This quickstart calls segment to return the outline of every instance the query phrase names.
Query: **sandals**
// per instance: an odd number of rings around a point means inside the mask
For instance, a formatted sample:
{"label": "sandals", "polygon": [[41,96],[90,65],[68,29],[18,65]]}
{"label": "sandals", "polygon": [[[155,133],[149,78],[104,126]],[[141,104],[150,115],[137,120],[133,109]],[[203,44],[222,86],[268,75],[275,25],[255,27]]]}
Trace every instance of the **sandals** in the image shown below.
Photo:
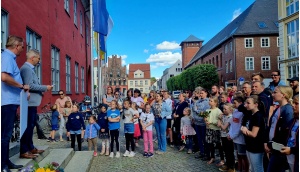
{"label": "sandals", "polygon": [[214,158],[211,158],[210,161],[207,162],[207,164],[211,164],[214,163],[215,159],[214,161]]}
{"label": "sandals", "polygon": [[221,161],[217,164],[215,165],[218,167],[220,167],[224,165],[224,163],[225,162]]}

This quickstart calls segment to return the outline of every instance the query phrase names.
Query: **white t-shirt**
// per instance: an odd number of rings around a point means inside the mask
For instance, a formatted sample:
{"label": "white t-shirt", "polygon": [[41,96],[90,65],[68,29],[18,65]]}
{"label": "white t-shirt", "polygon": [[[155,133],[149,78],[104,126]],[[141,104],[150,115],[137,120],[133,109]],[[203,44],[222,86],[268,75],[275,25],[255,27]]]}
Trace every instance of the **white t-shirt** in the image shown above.
{"label": "white t-shirt", "polygon": [[[172,109],[172,101],[169,97],[168,99],[164,100],[168,106]],[[172,119],[172,112],[170,115],[166,116],[166,119]]]}
{"label": "white t-shirt", "polygon": [[133,121],[132,120],[135,112],[133,112],[135,111],[131,108],[127,109],[124,109],[124,113],[123,111],[125,117],[124,122],[125,123],[133,123]]}
{"label": "white t-shirt", "polygon": [[[136,114],[139,115],[139,112],[136,110],[131,109],[133,110],[133,114],[136,115]],[[134,124],[138,124],[138,118],[137,118],[135,119],[134,120]]]}
{"label": "white t-shirt", "polygon": [[[141,122],[147,125],[149,123],[152,121],[154,121],[154,115],[151,113],[146,113],[142,112],[140,118]],[[152,125],[150,125],[147,127],[146,128],[147,131],[152,131],[152,128],[153,122]]]}

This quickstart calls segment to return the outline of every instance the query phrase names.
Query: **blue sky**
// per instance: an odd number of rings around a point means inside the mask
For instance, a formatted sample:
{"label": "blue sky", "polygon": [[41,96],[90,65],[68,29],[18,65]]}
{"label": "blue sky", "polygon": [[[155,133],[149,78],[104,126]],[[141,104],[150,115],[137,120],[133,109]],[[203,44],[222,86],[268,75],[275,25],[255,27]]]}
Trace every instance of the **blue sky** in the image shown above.
{"label": "blue sky", "polygon": [[192,35],[204,40],[204,44],[209,40],[254,2],[254,0],[106,0],[108,11],[114,23],[113,29],[107,39],[107,56],[116,55],[121,56],[123,60],[122,64],[127,66],[131,63],[150,63],[151,67],[151,77],[161,78],[164,70],[172,65],[177,59],[181,59],[181,50],[179,44],[188,37]]}

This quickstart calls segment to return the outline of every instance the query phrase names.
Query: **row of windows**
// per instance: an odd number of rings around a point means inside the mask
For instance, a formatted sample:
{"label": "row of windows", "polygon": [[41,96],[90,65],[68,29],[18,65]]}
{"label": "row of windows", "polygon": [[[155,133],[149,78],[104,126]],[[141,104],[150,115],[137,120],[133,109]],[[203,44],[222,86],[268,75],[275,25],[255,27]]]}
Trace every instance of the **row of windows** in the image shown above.
{"label": "row of windows", "polygon": [[[144,80],[139,80],[141,81],[134,81],[134,85],[137,86],[145,86],[143,85],[148,86],[149,83],[148,80],[142,81]],[[133,81],[130,81],[130,86],[133,86]]]}
{"label": "row of windows", "polygon": [[[144,91],[146,92],[150,91],[149,90],[148,88],[138,88],[130,87],[132,88],[128,88],[133,90],[138,89],[139,89],[142,94]],[[145,90],[144,90],[144,89],[145,89]]]}
{"label": "row of windows", "polygon": [[[270,56],[262,56],[261,59],[261,70],[271,70],[271,65]],[[245,57],[245,70],[255,70],[254,65],[254,57]],[[278,67],[279,69],[279,66]]]}
{"label": "row of windows", "polygon": [[212,57],[214,58],[207,60],[209,61],[207,61],[202,64],[211,64],[216,65],[217,68],[220,68],[218,67],[222,68],[222,52],[220,55],[220,64],[219,61],[219,57],[217,54],[216,59],[216,63],[215,61],[215,57]]}
{"label": "row of windows", "polygon": [[[261,37],[260,40],[260,46],[263,47],[270,47],[270,38],[268,37]],[[254,46],[254,39],[252,38],[244,38],[244,42],[245,48],[253,48]],[[279,37],[277,37],[277,47],[279,47]]]}
{"label": "row of windows", "polygon": [[[51,82],[54,86],[52,91],[54,91],[55,92],[60,90],[60,51],[57,47],[53,46],[51,48]],[[67,54],[66,56],[66,92],[71,92],[71,56],[70,58]],[[78,93],[79,93],[79,63],[77,62],[75,62],[75,92]],[[84,86],[85,76],[84,67],[81,67],[80,71],[81,73],[81,92],[84,93],[85,91],[85,84]]]}
{"label": "row of windows", "polygon": [[[114,86],[118,85],[122,85],[122,81],[120,80],[116,81],[118,80],[111,81],[113,80],[109,80],[109,81],[108,85],[113,86],[111,85],[116,85]],[[123,85],[126,85],[126,80],[123,80]]]}
{"label": "row of windows", "polygon": [[[74,23],[77,28],[77,0],[73,0],[74,4],[74,11],[73,9],[74,15]],[[64,0],[64,6],[65,10],[69,15],[70,11],[70,7],[69,9],[70,5],[70,1],[69,3],[70,0]],[[83,34],[82,32],[83,22],[83,14],[80,10],[80,33]]]}
{"label": "row of windows", "polygon": [[182,68],[176,68],[176,72],[182,72]]}

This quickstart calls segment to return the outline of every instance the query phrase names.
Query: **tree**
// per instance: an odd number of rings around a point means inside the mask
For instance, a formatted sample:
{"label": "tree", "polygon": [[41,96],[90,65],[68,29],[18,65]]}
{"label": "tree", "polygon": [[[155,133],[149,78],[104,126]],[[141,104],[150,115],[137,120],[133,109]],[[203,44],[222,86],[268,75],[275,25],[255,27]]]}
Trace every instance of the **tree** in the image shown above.
{"label": "tree", "polygon": [[155,77],[151,77],[151,83],[155,83],[156,82],[156,78]]}

